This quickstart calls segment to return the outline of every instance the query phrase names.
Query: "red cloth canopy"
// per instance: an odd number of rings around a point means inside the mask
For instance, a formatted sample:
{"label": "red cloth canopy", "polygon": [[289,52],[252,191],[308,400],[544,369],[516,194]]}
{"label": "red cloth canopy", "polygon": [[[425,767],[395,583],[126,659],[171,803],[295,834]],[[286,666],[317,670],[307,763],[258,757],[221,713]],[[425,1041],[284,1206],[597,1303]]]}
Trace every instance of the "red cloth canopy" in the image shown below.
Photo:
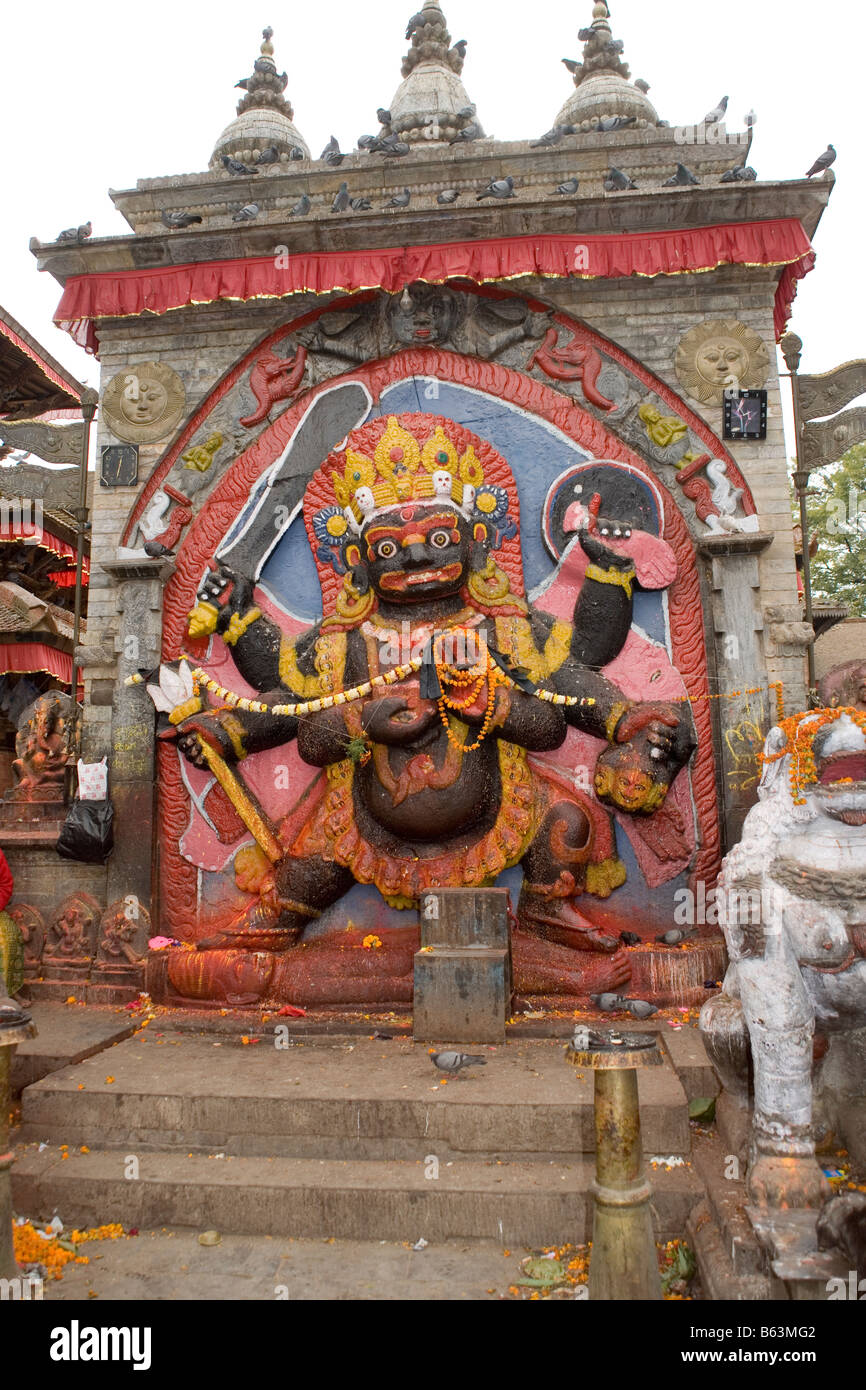
{"label": "red cloth canopy", "polygon": [[70,654],[60,651],[46,643],[36,642],[0,642],[0,673],[23,673],[46,672],[67,685],[71,683],[72,671],[72,659]]}
{"label": "red cloth canopy", "polygon": [[305,293],[323,294],[382,288],[392,293],[415,281],[438,283],[461,278],[477,283],[501,282],[528,276],[587,279],[703,273],[723,265],[785,267],[777,289],[775,319],[777,334],[783,333],[798,281],[813,267],[815,257],[804,229],[796,218],[632,234],[538,236],[341,252],[272,254],[268,257],[111,272],[69,278],[54,320],[90,352],[98,348],[94,320],[162,313],[189,305],[219,301],[285,297]]}

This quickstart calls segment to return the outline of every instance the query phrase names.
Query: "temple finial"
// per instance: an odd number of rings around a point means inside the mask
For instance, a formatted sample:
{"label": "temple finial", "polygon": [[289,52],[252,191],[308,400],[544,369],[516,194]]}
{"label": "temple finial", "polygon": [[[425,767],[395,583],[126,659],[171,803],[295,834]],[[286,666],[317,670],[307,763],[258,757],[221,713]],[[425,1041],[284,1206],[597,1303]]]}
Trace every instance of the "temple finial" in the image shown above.
{"label": "temple finial", "polygon": [[607,123],[603,128],[611,130],[619,127],[608,124],[614,121],[643,128],[660,124],[658,115],[646,95],[649,85],[642,81],[638,84],[632,84],[630,68],[622,56],[624,45],[622,41],[613,37],[610,18],[610,10],[606,0],[594,0],[591,25],[578,31],[578,38],[583,44],[582,61],[563,59],[572,75],[576,92],[565,104],[557,117],[556,124],[573,124],[583,130],[599,129],[599,122]]}
{"label": "temple finial", "polygon": [[309,148],[293,124],[294,113],[291,103],[284,95],[288,80],[287,73],[278,74],[274,58],[273,29],[269,26],[263,29],[259,55],[254,62],[252,74],[234,84],[244,92],[237,106],[237,119],[228,126],[219,139],[210,160],[211,167],[218,168],[224,155],[245,163],[270,153],[271,158],[261,162],[276,164],[299,158],[309,158]]}
{"label": "temple finial", "polygon": [[441,143],[463,138],[464,130],[470,138],[483,138],[483,131],[461,80],[467,45],[462,39],[453,44],[439,0],[426,0],[422,7],[408,21],[405,38],[411,41],[411,47],[403,60],[401,72],[404,79],[389,107],[390,121],[386,126],[386,132],[409,144]]}

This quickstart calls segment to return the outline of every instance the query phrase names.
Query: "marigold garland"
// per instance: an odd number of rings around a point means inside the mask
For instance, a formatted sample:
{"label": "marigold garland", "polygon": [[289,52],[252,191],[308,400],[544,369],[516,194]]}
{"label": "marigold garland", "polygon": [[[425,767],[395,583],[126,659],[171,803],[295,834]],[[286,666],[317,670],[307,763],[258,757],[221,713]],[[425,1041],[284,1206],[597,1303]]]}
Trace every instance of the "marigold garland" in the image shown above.
{"label": "marigold garland", "polygon": [[791,759],[789,778],[792,798],[795,805],[804,805],[806,800],[803,793],[806,786],[817,782],[817,769],[813,744],[818,732],[844,715],[848,716],[866,737],[866,712],[853,707],[836,707],[800,712],[779,721],[779,726],[786,736],[786,742],[780,751],[772,754],[758,753],[759,761],[765,764],[776,762],[789,755]]}

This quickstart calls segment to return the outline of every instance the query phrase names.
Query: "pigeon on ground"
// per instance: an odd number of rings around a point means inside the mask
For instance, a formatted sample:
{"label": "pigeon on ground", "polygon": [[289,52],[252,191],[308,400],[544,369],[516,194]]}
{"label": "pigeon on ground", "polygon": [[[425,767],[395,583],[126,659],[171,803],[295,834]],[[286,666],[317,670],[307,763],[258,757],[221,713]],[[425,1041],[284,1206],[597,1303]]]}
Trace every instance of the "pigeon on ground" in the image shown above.
{"label": "pigeon on ground", "polygon": [[304,150],[297,146],[292,146],[289,153],[289,157],[291,161],[297,161],[304,160],[306,157]]}
{"label": "pigeon on ground", "polygon": [[813,165],[807,172],[806,177],[810,178],[814,175],[822,172],[827,169],[835,162],[837,155],[837,151],[833,145],[829,144],[826,151],[816,159]]}
{"label": "pigeon on ground", "polygon": [[635,999],[628,999],[624,1001],[624,1008],[636,1019],[641,1020],[645,1020],[653,1016],[659,1011],[658,1007],[645,1000]]}
{"label": "pigeon on ground", "polygon": [[641,944],[641,937],[635,933],[627,931],[622,931],[620,934],[620,939],[625,946],[636,946]]}
{"label": "pigeon on ground", "polygon": [[342,182],[334,199],[330,211],[333,213],[341,213],[347,210],[350,205],[350,200],[347,182]]}
{"label": "pigeon on ground", "polygon": [[305,215],[310,211],[311,205],[311,200],[305,193],[290,210],[289,216],[301,216]]}
{"label": "pigeon on ground", "polygon": [[261,152],[255,161],[256,166],[270,165],[279,162],[279,152],[276,146],[271,146]]}
{"label": "pigeon on ground", "polygon": [[342,163],[344,156],[339,147],[339,143],[336,137],[332,135],[330,140],[322,152],[320,158],[333,167],[337,167]]}
{"label": "pigeon on ground", "polygon": [[724,96],[721,100],[718,105],[705,115],[702,124],[711,125],[719,123],[725,116],[729,100],[728,96]]}
{"label": "pigeon on ground", "polygon": [[465,1067],[486,1065],[488,1059],[482,1055],[467,1054],[455,1051],[444,1051],[430,1054],[431,1059],[438,1070],[455,1075],[462,1071]]}
{"label": "pigeon on ground", "polygon": [[409,188],[405,187],[402,193],[397,194],[391,198],[389,202],[385,204],[385,207],[396,207],[403,208],[408,207],[411,201],[411,193]]}
{"label": "pigeon on ground", "polygon": [[250,203],[240,208],[233,216],[232,220],[235,222],[241,222],[254,220],[259,215],[259,205],[255,203]]}
{"label": "pigeon on ground", "polygon": [[372,206],[371,199],[364,197],[360,197],[351,199],[351,207],[353,211],[371,210]]}
{"label": "pigeon on ground", "polygon": [[578,191],[579,185],[579,180],[576,176],[559,184],[554,191],[554,193],[563,196],[569,196],[574,194]]}
{"label": "pigeon on ground", "polygon": [[160,541],[145,541],[143,548],[146,554],[151,558],[165,558],[172,557],[175,552],[167,548]]}
{"label": "pigeon on ground", "polygon": [[737,166],[722,174],[720,181],[727,183],[739,181],[755,181],[757,178],[756,170],[750,166]]}
{"label": "pigeon on ground", "polygon": [[616,116],[612,117],[603,118],[596,122],[593,128],[596,133],[611,133],[630,126],[636,123],[637,118],[633,116],[629,117]]}
{"label": "pigeon on ground", "polygon": [[77,227],[65,229],[59,233],[55,240],[58,242],[70,242],[81,243],[90,237],[92,230],[92,225],[90,221]]}
{"label": "pigeon on ground", "polygon": [[455,203],[460,198],[461,190],[450,188],[441,191],[437,197],[437,203],[443,205],[447,205]]}
{"label": "pigeon on ground", "polygon": [[623,1007],[624,1001],[623,996],[613,993],[590,994],[590,999],[597,1008],[604,1012],[613,1012],[620,1011]]}
{"label": "pigeon on ground", "polygon": [[202,216],[183,212],[166,212],[164,211],[161,216],[161,220],[165,226],[174,229],[183,229],[193,224],[199,224],[203,222]]}
{"label": "pigeon on ground", "polygon": [[609,192],[612,191],[623,191],[637,188],[637,184],[626,174],[614,166],[610,166],[608,175],[604,182],[604,189]]}
{"label": "pigeon on ground", "polygon": [[573,124],[565,124],[563,125],[557,125],[543,135],[537,140],[531,143],[531,148],[549,148],[560,144],[566,135],[570,135],[575,133],[576,129]]}
{"label": "pigeon on ground", "polygon": [[658,1012],[658,1008],[647,1001],[638,999],[630,999],[623,996],[611,993],[605,993],[590,996],[593,1003],[603,1012],[615,1012],[622,1011],[630,1013],[636,1019],[643,1020],[651,1017]]}
{"label": "pigeon on ground", "polygon": [[675,174],[668,179],[664,181],[663,186],[676,186],[697,185],[701,181],[684,165],[678,162]]}
{"label": "pigeon on ground", "polygon": [[259,173],[258,169],[249,167],[243,163],[228,156],[222,156],[222,162],[227,171],[237,176],[244,175],[253,175]]}
{"label": "pigeon on ground", "polygon": [[475,140],[481,136],[482,132],[480,125],[474,121],[470,121],[470,123],[457,133],[449,142],[450,146],[461,143],[467,143]]}
{"label": "pigeon on ground", "polygon": [[391,111],[384,108],[377,108],[377,118],[382,126],[390,126],[392,119]]}
{"label": "pigeon on ground", "polygon": [[753,108],[746,115],[744,119],[746,127],[749,129],[753,128],[757,121],[757,115]]}
{"label": "pigeon on ground", "polygon": [[503,179],[491,180],[487,188],[477,195],[477,201],[490,197],[501,200],[510,198],[514,196],[514,179],[510,175]]}
{"label": "pigeon on ground", "polygon": [[687,929],[681,928],[674,928],[662,934],[657,935],[655,939],[657,943],[672,946],[678,945],[695,935],[695,927]]}

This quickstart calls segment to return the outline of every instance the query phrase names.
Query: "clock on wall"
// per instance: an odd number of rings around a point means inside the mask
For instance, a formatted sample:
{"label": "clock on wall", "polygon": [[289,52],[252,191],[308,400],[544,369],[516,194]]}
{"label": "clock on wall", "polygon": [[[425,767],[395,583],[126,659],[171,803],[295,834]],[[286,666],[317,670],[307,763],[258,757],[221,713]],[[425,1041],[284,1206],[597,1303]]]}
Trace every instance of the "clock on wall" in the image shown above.
{"label": "clock on wall", "polygon": [[725,440],[762,440],[766,438],[767,430],[767,408],[768,392],[762,389],[725,391],[724,399],[724,421],[723,436]]}
{"label": "clock on wall", "polygon": [[102,487],[126,487],[135,485],[138,480],[138,445],[108,445],[102,449],[100,479]]}

